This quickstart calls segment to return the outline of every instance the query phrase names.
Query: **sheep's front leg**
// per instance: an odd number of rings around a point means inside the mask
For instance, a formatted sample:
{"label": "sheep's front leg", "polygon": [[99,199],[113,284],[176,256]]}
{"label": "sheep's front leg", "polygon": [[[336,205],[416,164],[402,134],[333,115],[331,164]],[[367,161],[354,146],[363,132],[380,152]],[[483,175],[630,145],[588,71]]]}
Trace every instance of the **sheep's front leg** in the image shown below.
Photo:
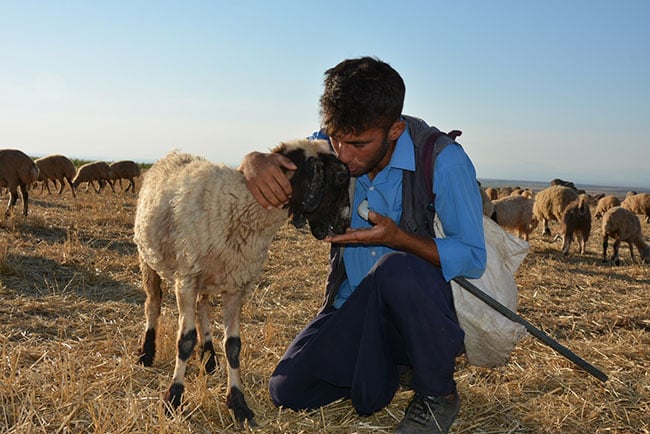
{"label": "sheep's front leg", "polygon": [[188,278],[176,282],[176,295],[179,315],[177,345],[176,360],[174,374],[171,384],[165,396],[165,400],[174,408],[179,407],[182,401],[182,395],[184,391],[184,378],[187,366],[187,362],[191,355],[197,342],[197,332],[195,324],[197,299],[196,279]]}
{"label": "sheep's front leg", "polygon": [[224,334],[224,346],[228,367],[228,375],[227,394],[226,398],[228,407],[233,410],[236,420],[242,423],[247,419],[249,426],[257,426],[253,419],[254,414],[247,405],[243,393],[243,387],[240,375],[240,353],[241,349],[240,328],[240,313],[243,300],[240,291],[236,294],[224,294],[223,299],[223,310],[225,331]]}
{"label": "sheep's front leg", "polygon": [[205,294],[200,296],[197,305],[197,310],[198,316],[197,327],[202,349],[201,354],[201,359],[203,362],[207,373],[214,373],[217,366],[216,353],[213,344],[212,335],[210,331],[209,312],[209,297]]}
{"label": "sheep's front leg", "polygon": [[[75,189],[72,183],[71,179],[66,177],[65,179],[67,182],[71,190],[73,197],[76,198],[76,194]],[[62,180],[62,184],[63,186],[63,182]]]}
{"label": "sheep's front leg", "polygon": [[620,243],[621,245],[621,240],[620,238],[616,238],[614,243],[613,246],[613,255],[611,259],[614,263],[616,266],[620,265],[619,253]]}

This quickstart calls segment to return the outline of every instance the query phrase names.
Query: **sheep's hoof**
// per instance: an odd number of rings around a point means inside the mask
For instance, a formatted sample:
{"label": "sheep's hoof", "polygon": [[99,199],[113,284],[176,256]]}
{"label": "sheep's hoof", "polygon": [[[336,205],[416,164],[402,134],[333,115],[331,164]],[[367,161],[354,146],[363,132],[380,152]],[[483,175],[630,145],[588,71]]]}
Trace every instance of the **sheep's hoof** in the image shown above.
{"label": "sheep's hoof", "polygon": [[153,364],[153,356],[145,352],[141,352],[141,354],[139,355],[137,363],[146,367],[151,367]]}
{"label": "sheep's hoof", "polygon": [[243,393],[236,387],[231,387],[231,388],[227,396],[227,406],[232,409],[236,419],[242,426],[246,421],[250,427],[255,427],[258,425],[254,420],[254,414],[247,405]]}
{"label": "sheep's hoof", "polygon": [[204,344],[201,356],[201,358],[204,362],[204,366],[207,373],[212,374],[215,372],[218,364],[217,362],[216,355],[212,342],[211,341]]}
{"label": "sheep's hoof", "polygon": [[184,384],[173,383],[168,390],[165,395],[164,400],[168,403],[170,407],[174,410],[178,409],[181,405],[182,401],[182,395],[184,391]]}
{"label": "sheep's hoof", "polygon": [[155,354],[155,340],[156,334],[155,329],[151,329],[146,331],[146,332],[138,360],[138,363],[148,367],[152,366]]}
{"label": "sheep's hoof", "polygon": [[204,365],[205,369],[208,374],[213,374],[216,372],[217,364],[216,357],[214,354],[210,354],[207,358]]}

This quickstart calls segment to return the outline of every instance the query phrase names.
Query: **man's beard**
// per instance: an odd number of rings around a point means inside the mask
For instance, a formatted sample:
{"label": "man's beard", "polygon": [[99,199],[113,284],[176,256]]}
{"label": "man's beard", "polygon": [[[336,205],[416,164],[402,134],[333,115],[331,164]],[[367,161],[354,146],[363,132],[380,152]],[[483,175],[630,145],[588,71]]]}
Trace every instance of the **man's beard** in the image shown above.
{"label": "man's beard", "polygon": [[380,148],[377,156],[371,160],[364,168],[362,173],[356,174],[352,174],[353,177],[359,177],[368,173],[374,169],[383,159],[390,148],[390,142],[388,138],[388,134],[387,132],[383,139],[382,144]]}

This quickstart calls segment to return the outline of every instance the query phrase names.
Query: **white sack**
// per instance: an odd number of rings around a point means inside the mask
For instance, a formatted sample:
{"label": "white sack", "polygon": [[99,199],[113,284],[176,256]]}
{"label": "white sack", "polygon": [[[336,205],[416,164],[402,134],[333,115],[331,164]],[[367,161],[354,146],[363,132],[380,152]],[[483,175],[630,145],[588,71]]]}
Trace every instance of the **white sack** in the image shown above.
{"label": "white sack", "polygon": [[[451,284],[456,312],[461,327],[465,333],[464,343],[467,357],[470,364],[485,367],[501,366],[507,362],[511,353],[518,342],[527,335],[526,327],[510,320],[452,280]],[[507,232],[492,220],[484,216],[483,221],[487,254],[487,262],[484,274],[478,279],[467,279],[473,284],[511,310],[516,313],[518,289],[514,278],[514,274],[528,253],[529,243]],[[435,228],[436,235],[444,238],[444,232],[436,215]]]}

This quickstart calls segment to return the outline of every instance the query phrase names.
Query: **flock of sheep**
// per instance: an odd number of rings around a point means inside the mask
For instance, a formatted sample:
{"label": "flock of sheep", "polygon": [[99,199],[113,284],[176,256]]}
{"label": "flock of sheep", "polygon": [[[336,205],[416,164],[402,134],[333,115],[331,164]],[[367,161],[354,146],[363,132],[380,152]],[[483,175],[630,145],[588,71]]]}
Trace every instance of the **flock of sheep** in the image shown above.
{"label": "flock of sheep", "polygon": [[612,261],[619,266],[619,247],[622,242],[628,243],[633,261],[634,259],[633,245],[638,249],[642,262],[650,262],[650,247],[644,240],[638,214],[644,216],[646,222],[650,222],[650,193],[629,192],[622,201],[614,195],[600,194],[592,197],[583,190],[577,189],[573,183],[556,179],[548,186],[535,194],[529,189],[523,190],[509,187],[498,189],[489,187],[482,190],[484,213],[506,229],[515,233],[524,240],[528,240],[530,233],[541,223],[542,235],[550,235],[549,221],[557,221],[560,225],[560,233],[556,235],[555,240],[562,239],[562,252],[565,256],[569,254],[570,245],[575,236],[579,245],[580,254],[584,254],[587,242],[592,231],[592,217],[590,205],[595,203],[594,218],[602,219],[601,228],[603,239],[603,260],[607,261],[608,238],[614,238]]}
{"label": "flock of sheep", "polygon": [[139,165],[133,161],[126,160],[109,163],[98,161],[85,164],[77,168],[70,159],[62,155],[50,155],[34,160],[22,151],[15,149],[0,149],[0,188],[7,188],[10,196],[6,212],[8,215],[17,202],[19,188],[23,201],[23,213],[26,217],[28,210],[28,189],[37,182],[42,182],[42,188],[50,192],[49,181],[53,182],[55,186],[59,184],[59,195],[64,191],[66,181],[73,195],[76,198],[76,189],[82,183],[86,183],[86,191],[91,186],[98,193],[108,184],[113,192],[116,180],[122,185],[122,180],[128,181],[128,185],[125,190],[135,192],[135,180],[141,173]]}
{"label": "flock of sheep", "polygon": [[[202,158],[173,152],[155,164],[145,177],[138,199],[134,227],[134,240],[137,246],[146,298],[145,309],[145,329],[138,362],[146,366],[152,365],[156,350],[156,331],[161,305],[163,280],[173,283],[179,309],[179,324],[174,375],[165,398],[172,409],[182,404],[186,363],[198,343],[207,372],[213,371],[217,364],[208,315],[210,293],[218,293],[222,296],[224,327],[223,347],[228,369],[227,404],[240,424],[255,425],[254,416],[244,397],[239,364],[239,354],[241,347],[239,318],[242,305],[261,272],[273,234],[289,217],[297,228],[308,222],[313,235],[320,240],[330,233],[343,233],[349,224],[350,204],[348,194],[349,173],[345,166],[331,154],[327,142],[304,140],[280,144],[274,151],[289,157],[299,167],[290,179],[294,193],[286,210],[260,208],[246,187],[242,174],[224,165],[215,165]],[[627,242],[634,261],[633,245],[637,247],[643,262],[650,262],[650,247],[644,240],[638,213],[650,223],[650,194],[629,192],[624,201],[610,195],[590,196],[569,182],[557,179],[536,194],[531,189],[493,188],[482,189],[484,214],[527,241],[531,232],[540,224],[544,235],[550,234],[549,221],[554,220],[561,224],[562,254],[567,255],[575,234],[582,254],[592,229],[591,204],[595,203],[594,217],[602,220],[603,260],[607,260],[608,238],[614,238],[614,253],[610,259],[618,265],[620,242]],[[53,155],[33,160],[20,150],[4,149],[0,151],[0,187],[6,187],[11,193],[7,213],[15,206],[19,187],[24,201],[23,215],[27,215],[28,188],[39,180],[49,192],[49,180],[59,184],[59,195],[64,189],[66,181],[74,197],[77,186],[84,182],[98,193],[108,184],[114,192],[114,181],[125,179],[130,182],[125,191],[135,192],[135,178],[140,175],[140,167],[132,161],[87,163],[77,169],[69,159],[61,155]]]}

